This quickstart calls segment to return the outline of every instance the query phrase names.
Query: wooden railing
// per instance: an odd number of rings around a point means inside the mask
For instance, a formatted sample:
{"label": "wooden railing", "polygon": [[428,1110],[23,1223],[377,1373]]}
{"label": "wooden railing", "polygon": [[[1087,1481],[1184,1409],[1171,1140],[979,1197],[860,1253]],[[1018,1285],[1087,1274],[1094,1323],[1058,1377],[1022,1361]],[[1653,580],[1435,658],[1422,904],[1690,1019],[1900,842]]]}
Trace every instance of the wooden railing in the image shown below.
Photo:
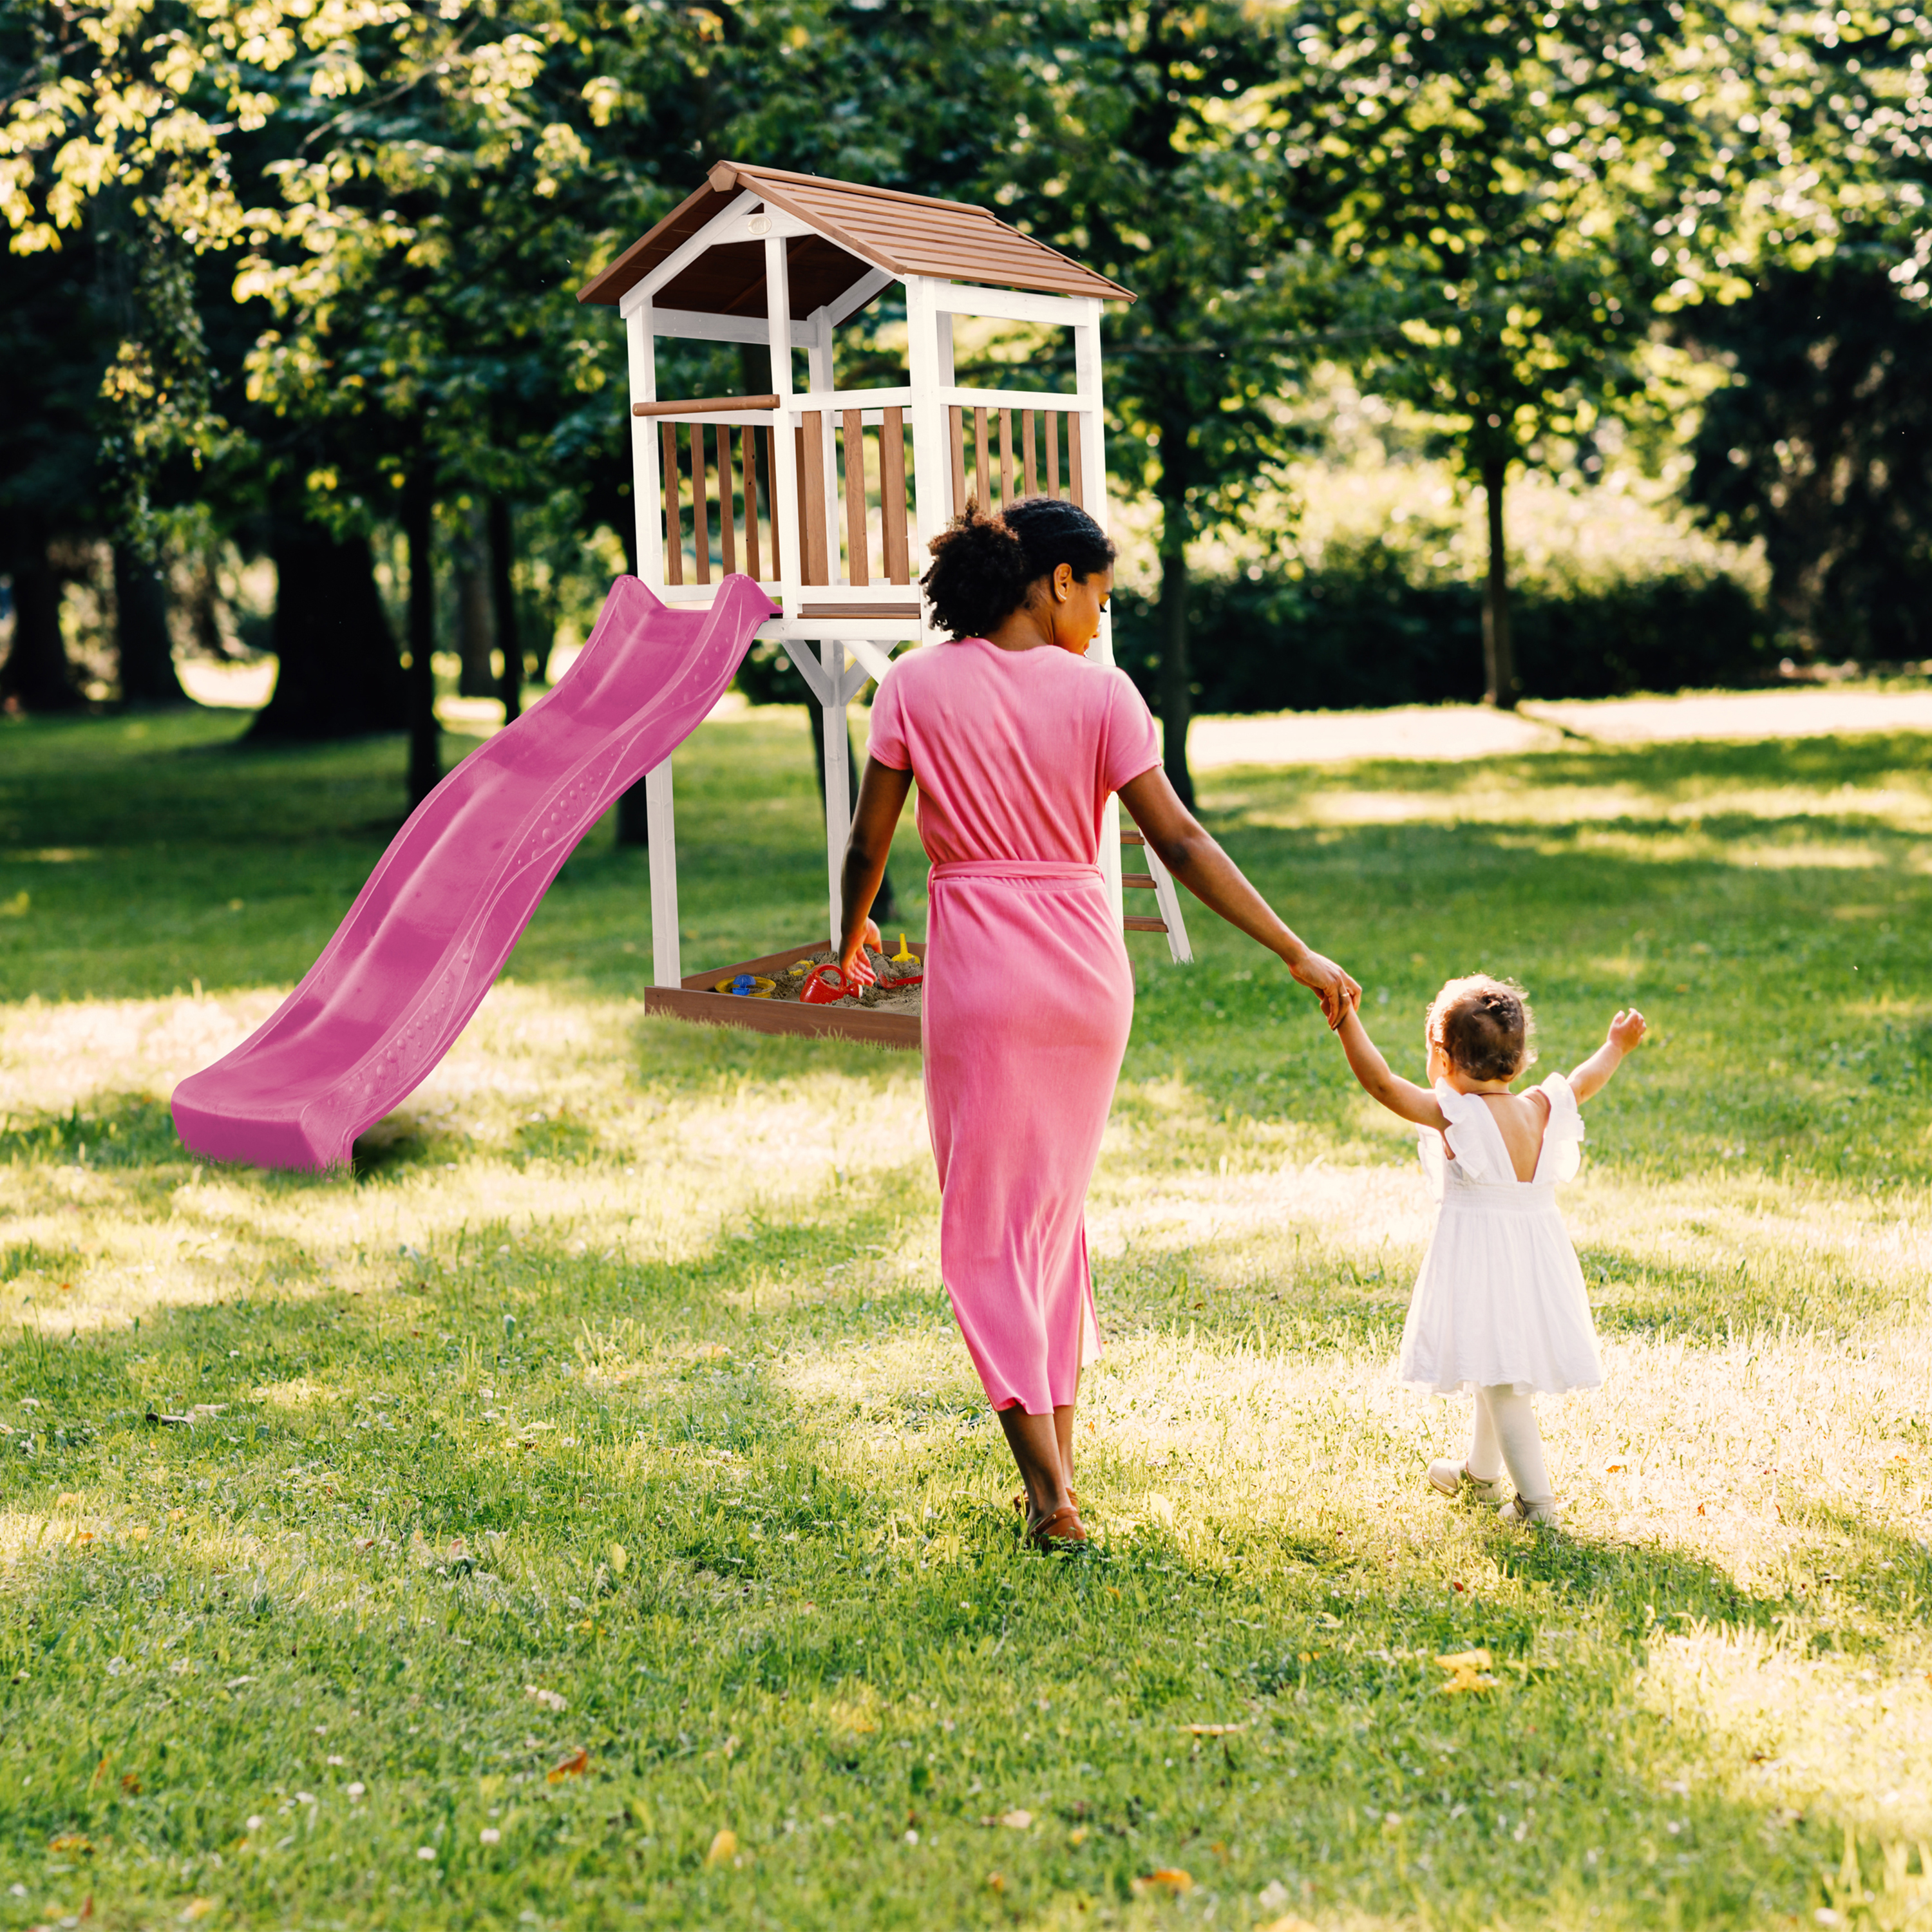
{"label": "wooden railing", "polygon": [[[948,411],[953,502],[962,508],[969,495],[986,510],[1003,509],[1022,496],[1064,496],[1083,508],[1087,506],[1078,414],[1070,410],[954,406]],[[968,425],[970,422],[971,486],[969,492]]]}
{"label": "wooden railing", "polygon": [[[872,598],[807,608],[805,615],[917,614],[916,600],[882,601],[878,592],[914,582],[913,455],[904,390],[892,403],[866,407],[864,392],[851,394],[852,407],[799,409],[792,431],[797,502],[783,542],[797,544],[798,581],[803,586],[872,590]],[[773,584],[785,574],[776,503],[778,397],[701,398],[633,405],[634,415],[658,420],[664,580],[669,586],[711,585],[715,567]],[[951,500],[956,508],[973,499],[988,510],[1001,510],[1023,496],[1043,494],[1086,506],[1080,415],[1076,410],[988,405],[948,409]]]}

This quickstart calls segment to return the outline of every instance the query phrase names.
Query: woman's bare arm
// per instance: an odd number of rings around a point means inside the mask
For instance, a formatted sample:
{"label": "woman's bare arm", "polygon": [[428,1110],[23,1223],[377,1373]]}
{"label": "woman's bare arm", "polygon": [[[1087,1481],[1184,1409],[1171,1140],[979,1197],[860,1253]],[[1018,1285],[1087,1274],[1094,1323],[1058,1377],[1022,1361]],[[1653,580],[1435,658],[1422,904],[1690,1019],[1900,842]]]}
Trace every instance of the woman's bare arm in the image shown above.
{"label": "woman's bare arm", "polygon": [[878,948],[880,936],[868,914],[885,872],[892,839],[912,784],[912,773],[867,758],[848,837],[842,877],[842,898],[844,910],[840,962],[847,980],[869,984],[877,977],[864,955],[867,944]]}
{"label": "woman's bare arm", "polygon": [[1156,765],[1124,786],[1118,796],[1152,848],[1170,872],[1210,909],[1282,958],[1295,980],[1316,993],[1331,1028],[1340,1027],[1362,988],[1342,968],[1306,946],[1282,920],[1179,800],[1163,770]]}
{"label": "woman's bare arm", "polygon": [[1447,1126],[1446,1119],[1431,1091],[1393,1073],[1385,1059],[1368,1036],[1359,1016],[1352,1006],[1336,1030],[1352,1070],[1366,1092],[1379,1104],[1401,1118],[1442,1131]]}

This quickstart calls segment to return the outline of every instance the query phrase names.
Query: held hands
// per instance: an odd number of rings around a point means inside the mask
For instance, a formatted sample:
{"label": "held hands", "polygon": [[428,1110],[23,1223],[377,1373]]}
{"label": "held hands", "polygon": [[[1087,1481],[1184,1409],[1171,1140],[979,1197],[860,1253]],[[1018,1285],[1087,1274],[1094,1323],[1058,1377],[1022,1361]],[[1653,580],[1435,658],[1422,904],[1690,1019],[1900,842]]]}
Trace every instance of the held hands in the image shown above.
{"label": "held hands", "polygon": [[1619,1010],[1610,1023],[1606,1034],[1607,1042],[1616,1048],[1621,1055],[1634,1049],[1647,1034],[1647,1023],[1639,1010]]}
{"label": "held hands", "polygon": [[876,923],[868,917],[860,934],[847,949],[841,958],[840,968],[847,985],[868,986],[877,982],[878,975],[867,957],[867,951],[883,952],[882,938]]}
{"label": "held hands", "polygon": [[1287,962],[1294,979],[1316,994],[1331,1031],[1340,1028],[1360,998],[1362,988],[1345,970],[1324,956],[1312,952],[1305,952]]}

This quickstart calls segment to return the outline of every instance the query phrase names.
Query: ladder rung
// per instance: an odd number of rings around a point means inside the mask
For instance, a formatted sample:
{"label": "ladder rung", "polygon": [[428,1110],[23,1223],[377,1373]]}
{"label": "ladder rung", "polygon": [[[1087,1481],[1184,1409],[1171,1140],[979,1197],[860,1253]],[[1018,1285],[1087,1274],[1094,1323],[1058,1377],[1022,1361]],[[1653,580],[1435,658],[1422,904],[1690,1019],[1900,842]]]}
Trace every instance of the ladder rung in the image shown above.
{"label": "ladder rung", "polygon": [[1167,933],[1168,929],[1163,920],[1156,917],[1143,917],[1129,916],[1124,920],[1124,929],[1132,932]]}
{"label": "ladder rung", "polygon": [[1122,877],[1123,887],[1148,890],[1156,890],[1156,881],[1150,873],[1124,873]]}
{"label": "ladder rung", "polygon": [[1137,830],[1124,830],[1121,833],[1121,841],[1124,844],[1136,846],[1144,846],[1146,842],[1144,835]]}

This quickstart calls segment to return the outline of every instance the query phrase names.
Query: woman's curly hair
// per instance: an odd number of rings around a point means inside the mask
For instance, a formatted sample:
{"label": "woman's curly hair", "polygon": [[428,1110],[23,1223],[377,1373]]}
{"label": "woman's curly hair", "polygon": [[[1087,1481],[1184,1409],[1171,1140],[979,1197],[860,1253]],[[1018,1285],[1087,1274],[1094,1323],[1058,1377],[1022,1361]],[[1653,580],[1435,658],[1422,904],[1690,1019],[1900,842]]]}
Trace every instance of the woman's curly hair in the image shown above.
{"label": "woman's curly hair", "polygon": [[1449,981],[1440,991],[1429,1010],[1426,1035],[1430,1046],[1439,1046],[1453,1067],[1467,1078],[1512,1081],[1534,1062],[1534,1018],[1521,986],[1479,974]]}
{"label": "woman's curly hair", "polygon": [[1116,556],[1114,545],[1092,518],[1071,502],[1035,496],[1010,504],[998,515],[988,516],[974,500],[928,544],[933,560],[921,580],[938,625],[956,639],[987,635],[1015,610],[1028,604],[1034,585],[1065,562],[1080,580],[1112,566]]}

